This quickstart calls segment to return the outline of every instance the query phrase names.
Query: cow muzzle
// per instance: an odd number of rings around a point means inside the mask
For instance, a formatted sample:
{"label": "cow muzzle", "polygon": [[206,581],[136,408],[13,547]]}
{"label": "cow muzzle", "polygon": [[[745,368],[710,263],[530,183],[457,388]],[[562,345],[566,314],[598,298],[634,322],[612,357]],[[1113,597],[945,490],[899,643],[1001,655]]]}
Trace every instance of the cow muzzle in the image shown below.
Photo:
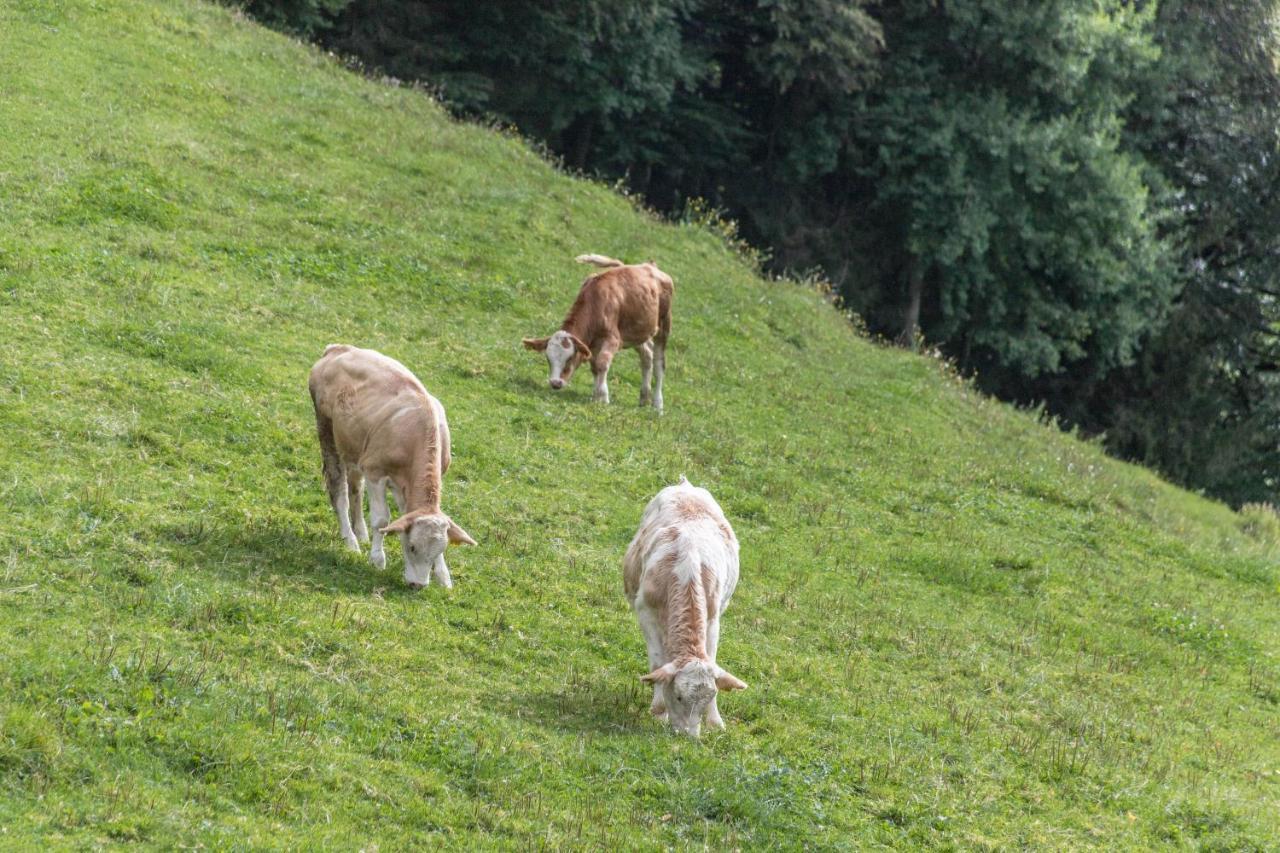
{"label": "cow muzzle", "polygon": [[558,390],[562,389],[565,385],[565,380],[557,378],[549,380],[550,387],[554,390]]}
{"label": "cow muzzle", "polygon": [[673,725],[673,730],[679,735],[689,737],[696,740],[700,738],[701,725],[699,721],[695,721],[685,726]]}

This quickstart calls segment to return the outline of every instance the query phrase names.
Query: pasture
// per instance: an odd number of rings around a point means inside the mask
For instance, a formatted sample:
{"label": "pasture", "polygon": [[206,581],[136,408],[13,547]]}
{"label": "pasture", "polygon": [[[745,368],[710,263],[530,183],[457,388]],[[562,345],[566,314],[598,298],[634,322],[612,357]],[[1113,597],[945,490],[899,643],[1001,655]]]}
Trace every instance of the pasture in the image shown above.
{"label": "pasture", "polygon": [[[759,278],[705,227],[659,223],[601,185],[564,176],[511,136],[452,122],[421,92],[361,78],[327,57],[206,2],[8,0],[0,4],[0,665],[0,848],[199,845],[223,848],[598,847],[1274,847],[1280,834],[1280,545],[1235,514],[976,393],[939,362],[868,343],[814,289]],[[396,541],[381,572],[343,548],[325,495],[305,376],[327,343],[372,346],[405,363],[446,406],[454,441],[443,506],[480,544],[448,552],[455,588],[406,589]],[[742,541],[742,578],[723,622],[718,662],[751,686],[720,699],[727,729],[689,742],[649,718],[644,641],[622,597],[621,560],[648,498],[683,475],[714,493]],[[639,365],[630,351],[614,360],[610,406],[591,405],[588,372],[557,394],[546,389],[546,362],[520,343],[557,325],[586,272],[572,258],[583,251],[657,262],[677,283],[662,416],[638,405]]]}

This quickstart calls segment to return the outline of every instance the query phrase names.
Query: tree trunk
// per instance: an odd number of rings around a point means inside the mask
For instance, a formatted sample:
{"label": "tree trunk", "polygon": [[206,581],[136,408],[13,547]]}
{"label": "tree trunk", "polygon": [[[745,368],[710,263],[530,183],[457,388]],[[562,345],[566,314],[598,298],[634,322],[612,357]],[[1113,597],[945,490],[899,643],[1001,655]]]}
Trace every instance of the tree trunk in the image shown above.
{"label": "tree trunk", "polygon": [[923,267],[918,258],[913,255],[908,262],[907,276],[908,280],[908,302],[904,315],[904,321],[902,330],[897,339],[897,345],[916,350],[922,297],[924,272]]}
{"label": "tree trunk", "polygon": [[591,147],[594,125],[591,116],[579,116],[571,126],[569,149],[567,160],[570,167],[579,171],[585,171]]}
{"label": "tree trunk", "polygon": [[633,190],[641,195],[647,196],[651,185],[653,169],[653,164],[651,161],[645,163],[633,185]]}

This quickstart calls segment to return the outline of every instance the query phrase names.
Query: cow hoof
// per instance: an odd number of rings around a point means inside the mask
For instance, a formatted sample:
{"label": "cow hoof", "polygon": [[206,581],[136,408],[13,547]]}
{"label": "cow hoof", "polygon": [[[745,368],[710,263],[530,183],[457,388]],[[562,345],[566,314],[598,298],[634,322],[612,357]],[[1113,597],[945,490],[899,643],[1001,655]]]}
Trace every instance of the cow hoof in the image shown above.
{"label": "cow hoof", "polygon": [[370,562],[376,569],[381,570],[385,568],[386,562],[385,552],[378,551],[370,553]]}
{"label": "cow hoof", "polygon": [[407,582],[407,586],[412,590],[417,591],[423,589],[425,586],[425,584],[414,582]]}
{"label": "cow hoof", "polygon": [[346,549],[355,553],[360,553],[361,551],[360,545],[357,539],[354,536],[349,539],[345,539]]}

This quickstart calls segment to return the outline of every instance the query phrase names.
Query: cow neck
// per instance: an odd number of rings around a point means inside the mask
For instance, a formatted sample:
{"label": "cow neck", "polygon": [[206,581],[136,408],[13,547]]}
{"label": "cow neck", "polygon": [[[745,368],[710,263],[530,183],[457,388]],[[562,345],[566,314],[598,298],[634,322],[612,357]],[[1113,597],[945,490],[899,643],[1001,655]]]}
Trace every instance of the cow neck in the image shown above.
{"label": "cow neck", "polygon": [[679,666],[693,659],[708,660],[706,645],[707,610],[706,593],[701,582],[701,578],[696,576],[687,582],[683,581],[673,571],[667,601],[667,642],[673,654],[672,658]]}
{"label": "cow neck", "polygon": [[438,430],[420,449],[415,455],[409,471],[408,482],[402,484],[406,500],[405,512],[421,510],[436,512],[440,512],[440,476]]}
{"label": "cow neck", "polygon": [[561,326],[561,330],[568,332],[590,346],[591,344],[588,338],[588,330],[589,321],[586,315],[581,294],[571,307]]}

